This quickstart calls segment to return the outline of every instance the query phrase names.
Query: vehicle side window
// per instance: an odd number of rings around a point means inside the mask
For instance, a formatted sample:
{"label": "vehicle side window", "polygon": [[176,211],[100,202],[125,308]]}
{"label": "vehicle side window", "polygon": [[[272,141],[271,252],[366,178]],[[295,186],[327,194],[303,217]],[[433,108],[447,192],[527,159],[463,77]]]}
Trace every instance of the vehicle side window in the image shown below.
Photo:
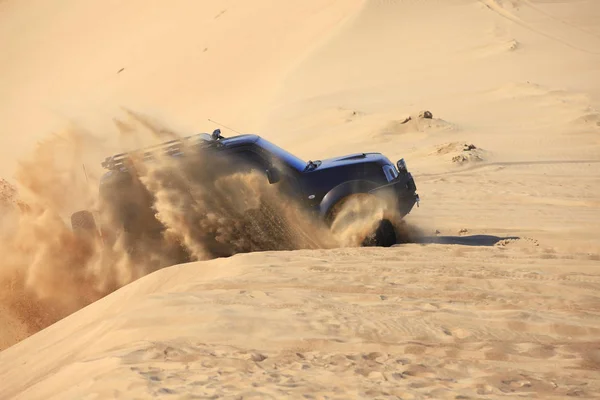
{"label": "vehicle side window", "polygon": [[355,165],[355,171],[356,176],[352,179],[364,179],[379,182],[389,182],[388,173],[381,165],[377,163],[369,162],[370,163],[359,164]]}
{"label": "vehicle side window", "polygon": [[398,177],[398,173],[394,167],[395,166],[387,165],[383,167],[383,170],[386,176],[387,181],[390,182],[397,178]]}
{"label": "vehicle side window", "polygon": [[245,149],[238,151],[234,152],[231,156],[233,162],[236,163],[235,169],[239,171],[245,171],[256,170],[262,172],[264,172],[268,167],[266,160],[257,153],[249,149]]}

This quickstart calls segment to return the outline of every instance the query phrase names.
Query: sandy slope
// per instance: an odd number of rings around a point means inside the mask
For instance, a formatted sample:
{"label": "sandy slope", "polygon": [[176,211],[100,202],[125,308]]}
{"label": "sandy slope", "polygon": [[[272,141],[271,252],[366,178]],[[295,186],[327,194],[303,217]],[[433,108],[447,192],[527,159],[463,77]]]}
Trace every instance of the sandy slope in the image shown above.
{"label": "sandy slope", "polygon": [[[92,123],[121,104],[169,119],[174,125],[198,128],[208,116],[253,129],[309,159],[367,150],[383,151],[392,158],[405,157],[415,176],[423,202],[406,220],[425,232],[419,243],[384,249],[346,249],[253,254],[168,268],[144,277],[0,353],[0,398],[81,398],[87,395],[103,398],[210,398],[216,396],[251,398],[510,398],[594,397],[600,395],[600,271],[600,189],[600,5],[596,1],[470,0],[370,0],[363,2],[236,2],[219,19],[220,35],[209,34],[217,25],[190,24],[197,19],[187,8],[169,7],[102,6],[91,9],[65,1],[57,9],[10,1],[0,4],[1,32],[17,32],[25,21],[38,21],[23,38],[7,44],[22,55],[39,48],[36,59],[2,62],[3,74],[0,117],[17,131],[46,132],[54,123],[42,104],[53,104]],[[106,30],[94,17],[101,11],[123,24],[106,38],[100,53],[80,43],[80,49],[36,44],[37,38],[63,32],[50,27],[63,26],[98,36]],[[213,18],[224,8],[220,2],[206,2],[196,10]],[[66,58],[79,61],[77,71],[56,82]],[[129,54],[139,72],[126,78],[122,54]],[[208,65],[197,45],[221,55]],[[417,118],[424,108],[433,111],[432,121]],[[253,59],[253,70],[237,61]],[[464,144],[474,144],[477,148],[464,152]]]}
{"label": "sandy slope", "polygon": [[201,398],[236,395],[245,398],[300,398],[304,393],[319,398],[340,398],[397,396],[401,398],[428,396],[433,398],[484,397],[537,394],[542,397],[598,394],[600,387],[597,371],[600,359],[596,341],[599,334],[597,261],[580,256],[545,258],[546,253],[529,241],[502,246],[453,248],[441,245],[409,245],[387,250],[341,250],[252,255],[221,261],[179,266],[157,272],[117,292],[2,353],[0,371],[4,384],[2,398],[83,398],[94,393],[102,398],[148,398],[152,397]]}

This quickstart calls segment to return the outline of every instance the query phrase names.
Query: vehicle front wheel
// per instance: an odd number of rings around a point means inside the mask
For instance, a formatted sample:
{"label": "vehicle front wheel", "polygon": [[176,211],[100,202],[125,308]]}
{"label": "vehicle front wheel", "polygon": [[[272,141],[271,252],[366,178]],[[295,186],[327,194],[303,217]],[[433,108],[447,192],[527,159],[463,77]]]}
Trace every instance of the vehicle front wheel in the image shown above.
{"label": "vehicle front wheel", "polygon": [[395,228],[392,222],[386,218],[386,212],[387,208],[385,202],[381,199],[369,194],[359,193],[344,198],[334,205],[326,217],[326,221],[330,227],[332,232],[338,239],[342,245],[350,245],[389,247],[396,244],[397,237]]}
{"label": "vehicle front wheel", "polygon": [[395,228],[391,221],[385,219],[380,221],[375,231],[370,235],[363,241],[362,246],[367,246],[390,247],[397,243],[397,238]]}

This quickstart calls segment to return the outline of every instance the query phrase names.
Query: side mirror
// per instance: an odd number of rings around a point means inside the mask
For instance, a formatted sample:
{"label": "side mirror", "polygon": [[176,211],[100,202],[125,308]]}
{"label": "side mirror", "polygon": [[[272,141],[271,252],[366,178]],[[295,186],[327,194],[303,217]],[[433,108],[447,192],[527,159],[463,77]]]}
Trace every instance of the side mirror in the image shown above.
{"label": "side mirror", "polygon": [[266,171],[269,183],[274,184],[280,181],[281,177],[280,171],[276,168],[272,167],[266,170]]}
{"label": "side mirror", "polygon": [[397,161],[397,166],[399,173],[403,174],[407,173],[407,166],[405,161],[403,158]]}

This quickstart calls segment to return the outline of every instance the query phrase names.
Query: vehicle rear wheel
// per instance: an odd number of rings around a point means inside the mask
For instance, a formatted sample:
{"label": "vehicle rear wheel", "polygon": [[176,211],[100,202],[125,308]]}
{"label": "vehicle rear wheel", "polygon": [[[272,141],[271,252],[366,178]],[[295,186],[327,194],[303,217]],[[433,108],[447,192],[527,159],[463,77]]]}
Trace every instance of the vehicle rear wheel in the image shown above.
{"label": "vehicle rear wheel", "polygon": [[87,237],[92,238],[98,235],[98,232],[95,220],[93,214],[89,211],[84,210],[73,213],[71,216],[71,226],[74,233],[79,236]]}

